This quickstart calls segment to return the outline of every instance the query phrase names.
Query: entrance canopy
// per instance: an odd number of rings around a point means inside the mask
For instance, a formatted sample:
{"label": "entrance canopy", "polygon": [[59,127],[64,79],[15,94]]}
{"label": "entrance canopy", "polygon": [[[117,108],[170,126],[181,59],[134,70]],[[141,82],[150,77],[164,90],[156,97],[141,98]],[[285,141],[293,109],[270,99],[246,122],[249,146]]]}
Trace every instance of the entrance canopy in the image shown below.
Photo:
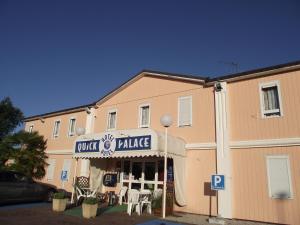
{"label": "entrance canopy", "polygon": [[[77,138],[74,145],[73,156],[75,158],[115,158],[138,157],[160,156],[164,156],[165,134],[148,128],[143,128],[141,129],[120,130],[94,134],[89,134],[83,135]],[[167,139],[168,143],[167,155],[173,159],[174,165],[174,176],[175,196],[177,204],[180,206],[186,205],[185,195],[186,191],[185,184],[186,177],[185,170],[185,142],[181,139],[168,135]],[[95,166],[91,168],[91,172],[92,181],[102,181],[103,169]]]}
{"label": "entrance canopy", "polygon": [[[165,137],[164,133],[158,132],[148,128],[144,128],[140,129],[135,129],[111,131],[102,133],[82,135],[76,139],[73,150],[73,158],[111,158],[134,157],[159,156],[163,156],[164,152]],[[185,157],[185,143],[182,139],[168,135],[168,157],[180,156]]]}

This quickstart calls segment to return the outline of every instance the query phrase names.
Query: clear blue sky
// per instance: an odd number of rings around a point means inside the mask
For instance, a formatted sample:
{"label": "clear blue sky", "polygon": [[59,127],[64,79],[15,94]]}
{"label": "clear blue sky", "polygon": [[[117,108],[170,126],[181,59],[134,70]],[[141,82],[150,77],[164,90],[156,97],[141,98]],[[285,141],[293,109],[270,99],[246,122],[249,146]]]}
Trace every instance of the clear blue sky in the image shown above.
{"label": "clear blue sky", "polygon": [[231,67],[221,62],[238,62],[241,71],[300,60],[300,1],[253,1],[161,1],[145,1],[141,0],[135,1],[62,1],[39,1],[16,1],[0,0],[0,98],[10,96],[15,105],[22,109],[26,116],[43,113],[93,102],[141,70],[146,69],[207,76],[225,75],[233,71]]}

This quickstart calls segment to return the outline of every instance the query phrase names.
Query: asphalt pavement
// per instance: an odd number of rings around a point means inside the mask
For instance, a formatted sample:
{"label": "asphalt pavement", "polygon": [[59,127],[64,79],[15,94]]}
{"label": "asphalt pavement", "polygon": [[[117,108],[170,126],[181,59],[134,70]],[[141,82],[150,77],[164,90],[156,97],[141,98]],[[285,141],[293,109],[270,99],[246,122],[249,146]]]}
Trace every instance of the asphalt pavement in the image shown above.
{"label": "asphalt pavement", "polygon": [[12,204],[0,206],[0,211],[4,211],[8,210],[19,209],[34,208],[39,207],[48,207],[46,206],[50,207],[51,205],[51,203],[41,202],[36,202],[32,203],[28,203]]}

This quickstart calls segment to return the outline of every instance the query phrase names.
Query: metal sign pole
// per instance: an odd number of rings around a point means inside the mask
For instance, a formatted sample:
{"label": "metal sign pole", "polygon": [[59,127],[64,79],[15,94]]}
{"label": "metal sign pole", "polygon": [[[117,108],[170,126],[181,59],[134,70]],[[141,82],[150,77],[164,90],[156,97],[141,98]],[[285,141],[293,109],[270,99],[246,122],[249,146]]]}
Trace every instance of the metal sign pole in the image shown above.
{"label": "metal sign pole", "polygon": [[225,223],[225,221],[219,215],[218,207],[219,201],[219,191],[225,190],[225,177],[224,175],[216,174],[211,176],[211,190],[215,190],[216,191],[217,209],[217,217],[214,218],[212,217],[209,218],[209,223],[216,224],[224,225]]}
{"label": "metal sign pole", "polygon": [[166,191],[167,185],[166,187],[167,177],[167,143],[168,139],[167,141],[168,133],[168,129],[166,126],[165,131],[165,142],[164,159],[164,176],[163,193],[163,218],[165,218],[166,212]]}
{"label": "metal sign pole", "polygon": [[71,202],[73,205],[74,201],[74,197],[75,187],[75,183],[77,175],[77,168],[78,162],[78,158],[76,158],[74,171],[73,178],[73,185],[71,198]]}

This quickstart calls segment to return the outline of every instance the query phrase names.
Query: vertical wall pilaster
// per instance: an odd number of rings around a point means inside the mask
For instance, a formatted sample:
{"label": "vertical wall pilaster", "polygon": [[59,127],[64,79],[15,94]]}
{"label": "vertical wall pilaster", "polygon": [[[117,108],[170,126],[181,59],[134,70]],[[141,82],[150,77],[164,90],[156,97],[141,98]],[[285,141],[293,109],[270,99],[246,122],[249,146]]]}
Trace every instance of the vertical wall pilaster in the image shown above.
{"label": "vertical wall pilaster", "polygon": [[228,97],[227,82],[220,82],[221,88],[220,90],[215,90],[215,94],[216,128],[217,150],[217,173],[225,175],[225,190],[218,191],[218,213],[221,217],[228,218],[232,218],[232,201],[231,178],[232,180],[231,171],[231,161],[229,143],[229,114],[228,110],[229,108],[228,101]]}
{"label": "vertical wall pilaster", "polygon": [[[86,134],[90,134],[94,132],[94,128],[95,112],[95,108],[91,108],[90,111],[90,113],[87,113],[86,126],[85,125]],[[89,176],[89,172],[90,160],[88,159],[81,159],[81,168],[80,175],[88,177]]]}

